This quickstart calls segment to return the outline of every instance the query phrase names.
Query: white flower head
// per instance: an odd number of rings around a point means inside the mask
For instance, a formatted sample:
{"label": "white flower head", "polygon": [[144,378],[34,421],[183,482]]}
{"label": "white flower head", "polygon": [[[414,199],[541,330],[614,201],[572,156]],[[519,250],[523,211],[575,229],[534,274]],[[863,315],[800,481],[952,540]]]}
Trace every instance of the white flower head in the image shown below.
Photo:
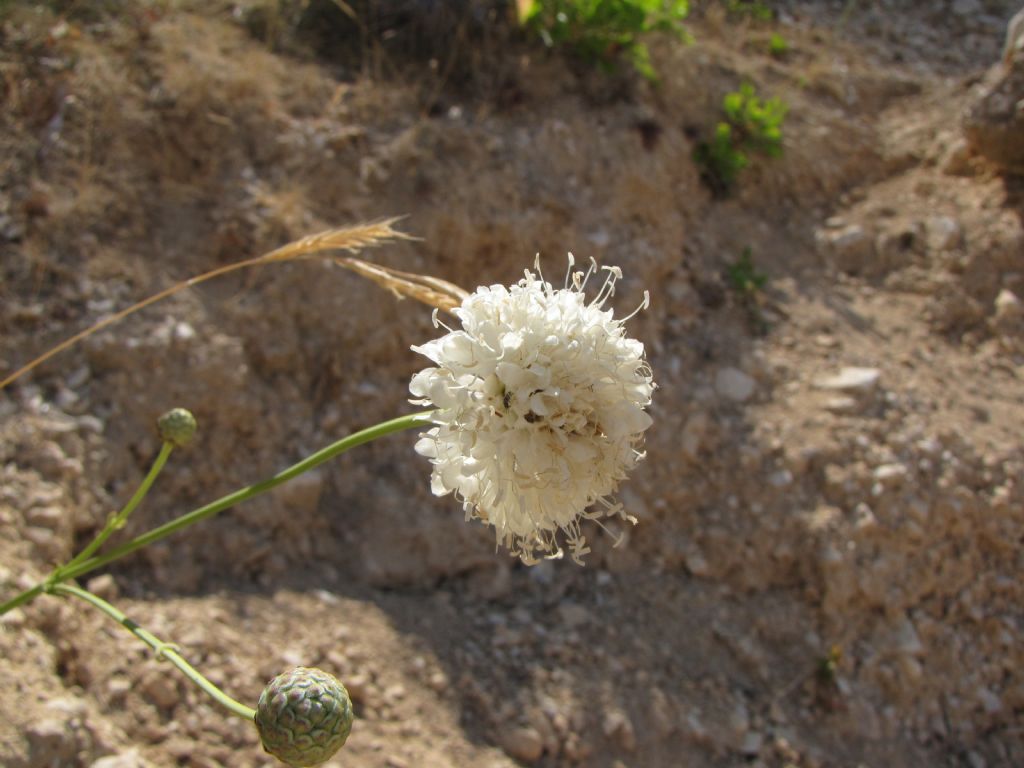
{"label": "white flower head", "polygon": [[[516,285],[480,287],[452,311],[463,326],[414,349],[437,364],[414,375],[409,386],[416,403],[434,407],[431,419],[436,425],[417,441],[416,451],[432,461],[432,492],[439,496],[454,493],[463,504],[467,519],[476,518],[495,527],[497,540],[528,564],[539,556],[558,557],[563,553],[555,537],[561,529],[576,562],[588,551],[579,521],[617,515],[634,522],[611,497],[626,474],[642,457],[643,432],[653,423],[646,410],[655,387],[642,343],[625,335],[624,322],[602,307],[613,294],[622,270],[604,266],[605,279],[595,297],[587,303],[584,292],[588,280],[598,271],[594,261],[586,273],[574,272],[571,252],[564,288],[556,289],[543,279],[538,261]],[[649,305],[647,292],[638,311]]]}

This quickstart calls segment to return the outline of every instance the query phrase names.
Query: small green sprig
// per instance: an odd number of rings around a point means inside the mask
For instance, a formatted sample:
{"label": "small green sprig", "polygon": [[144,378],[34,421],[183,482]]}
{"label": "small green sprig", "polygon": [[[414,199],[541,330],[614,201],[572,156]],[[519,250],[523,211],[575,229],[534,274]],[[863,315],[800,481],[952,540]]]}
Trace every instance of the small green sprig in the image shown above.
{"label": "small green sprig", "polygon": [[756,152],[771,157],[779,157],[783,152],[782,125],[789,108],[780,98],[760,99],[751,83],[743,83],[738,90],[726,94],[722,102],[723,120],[717,123],[711,138],[698,144],[693,153],[693,159],[701,168],[701,178],[716,196],[724,197],[732,192],[740,172],[749,165],[749,153]]}
{"label": "small green sprig", "polygon": [[778,59],[785,58],[789,52],[790,48],[788,41],[781,35],[777,33],[773,33],[770,38],[768,44],[768,51],[771,56]]}
{"label": "small green sprig", "polygon": [[768,331],[768,323],[762,310],[763,290],[768,281],[768,276],[758,270],[753,261],[751,247],[746,247],[737,260],[726,267],[725,275],[729,285],[747,314],[750,325],[755,334],[762,335]]}
{"label": "small green sprig", "polygon": [[746,247],[738,259],[727,267],[726,274],[731,288],[741,297],[747,297],[751,296],[764,287],[768,280],[767,275],[758,271],[753,262],[751,247]]}

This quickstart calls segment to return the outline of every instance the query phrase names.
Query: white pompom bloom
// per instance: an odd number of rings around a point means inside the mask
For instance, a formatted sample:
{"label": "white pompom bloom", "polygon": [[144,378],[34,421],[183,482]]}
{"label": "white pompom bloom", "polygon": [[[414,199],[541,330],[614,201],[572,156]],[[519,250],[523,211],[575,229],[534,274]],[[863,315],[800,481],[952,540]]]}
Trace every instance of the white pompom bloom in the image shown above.
{"label": "white pompom bloom", "polygon": [[[610,497],[630,469],[645,455],[640,450],[644,431],[653,423],[646,410],[655,387],[642,343],[625,336],[624,319],[617,320],[603,306],[612,295],[621,270],[606,267],[607,277],[594,299],[588,303],[583,291],[597,264],[585,273],[572,272],[572,254],[565,289],[555,289],[543,279],[538,266],[516,285],[480,287],[453,310],[463,327],[414,349],[437,364],[414,375],[409,386],[416,403],[435,407],[430,419],[437,425],[421,436],[415,450],[432,461],[432,492],[438,496],[454,493],[463,504],[466,515],[494,526],[497,539],[528,564],[539,556],[556,557],[562,554],[555,535],[563,530],[575,561],[588,551],[579,527],[580,520],[618,515],[632,521]],[[641,309],[649,305],[646,291]]]}

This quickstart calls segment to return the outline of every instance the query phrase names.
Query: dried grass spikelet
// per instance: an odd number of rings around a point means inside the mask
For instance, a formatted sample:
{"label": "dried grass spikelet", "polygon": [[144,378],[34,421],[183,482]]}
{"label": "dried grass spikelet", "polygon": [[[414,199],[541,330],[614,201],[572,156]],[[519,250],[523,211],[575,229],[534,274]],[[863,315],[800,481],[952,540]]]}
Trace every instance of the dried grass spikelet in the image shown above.
{"label": "dried grass spikelet", "polygon": [[[449,312],[460,304],[470,293],[453,283],[434,277],[401,271],[375,264],[353,257],[334,258],[335,264],[370,280],[400,298],[409,297],[441,310]],[[391,226],[399,219],[394,218],[371,224],[339,230],[331,230],[302,238],[259,258],[269,261],[284,261],[306,258],[326,250],[347,250],[354,252],[378,244],[383,239],[416,239],[406,234],[395,230]]]}
{"label": "dried grass spikelet", "polygon": [[374,264],[352,257],[335,259],[335,263],[368,279],[391,292],[398,297],[409,297],[436,308],[451,313],[470,293],[451,282],[429,276],[404,272]]}
{"label": "dried grass spikelet", "polygon": [[[395,240],[412,240],[417,239],[392,227],[399,218],[390,218],[375,222],[330,230],[307,236],[262,255],[223,266],[180,282],[102,320],[64,341],[4,378],[0,383],[0,390],[49,359],[108,326],[160,300],[216,277],[245,268],[267,264],[309,259],[330,251],[344,250],[354,253]],[[335,258],[335,263],[368,279],[400,296],[408,296],[448,312],[459,304],[468,293],[454,284],[432,277],[402,272],[351,257]]]}

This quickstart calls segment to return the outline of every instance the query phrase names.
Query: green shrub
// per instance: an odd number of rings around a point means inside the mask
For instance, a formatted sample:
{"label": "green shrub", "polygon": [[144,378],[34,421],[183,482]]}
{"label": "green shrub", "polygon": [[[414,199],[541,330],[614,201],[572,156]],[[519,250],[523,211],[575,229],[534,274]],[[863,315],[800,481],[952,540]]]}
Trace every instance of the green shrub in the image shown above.
{"label": "green shrub", "polygon": [[758,98],[752,85],[744,82],[737,91],[726,94],[721,105],[725,119],[718,123],[710,140],[700,143],[694,151],[694,159],[702,169],[702,178],[715,195],[726,196],[733,188],[740,171],[749,164],[749,152],[758,152],[770,157],[779,157],[782,153],[782,123],[789,109],[781,99],[773,98],[766,101]]}
{"label": "green shrub", "polygon": [[538,34],[548,46],[565,47],[581,58],[607,69],[612,69],[621,55],[627,57],[638,71],[649,79],[656,79],[647,48],[639,39],[642,34],[653,31],[672,33],[685,40],[687,35],[682,23],[689,11],[689,0],[519,0],[520,22]]}

